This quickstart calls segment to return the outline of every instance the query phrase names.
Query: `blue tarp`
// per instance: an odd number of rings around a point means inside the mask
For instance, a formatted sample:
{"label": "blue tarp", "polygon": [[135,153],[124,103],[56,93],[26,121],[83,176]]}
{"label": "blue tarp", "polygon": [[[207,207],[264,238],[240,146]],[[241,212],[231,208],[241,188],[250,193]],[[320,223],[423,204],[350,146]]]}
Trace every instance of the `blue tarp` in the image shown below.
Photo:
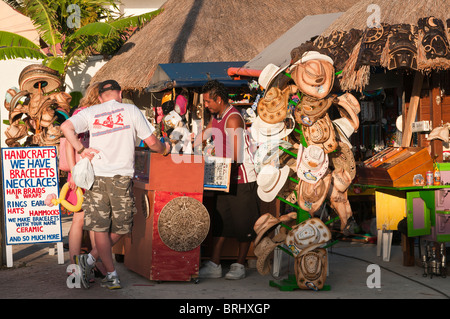
{"label": "blue tarp", "polygon": [[156,70],[147,89],[150,92],[158,92],[175,87],[202,87],[209,79],[218,81],[229,87],[233,87],[248,86],[248,81],[244,80],[233,80],[227,73],[228,68],[233,67],[241,67],[248,61],[236,61],[232,62],[210,62],[188,63],[179,63],[159,64]]}

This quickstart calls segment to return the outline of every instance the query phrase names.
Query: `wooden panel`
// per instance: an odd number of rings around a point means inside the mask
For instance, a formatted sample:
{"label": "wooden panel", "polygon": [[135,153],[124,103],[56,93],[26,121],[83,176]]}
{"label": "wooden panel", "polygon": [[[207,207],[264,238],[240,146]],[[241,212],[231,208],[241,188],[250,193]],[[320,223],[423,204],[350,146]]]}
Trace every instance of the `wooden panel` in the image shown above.
{"label": "wooden panel", "polygon": [[357,167],[357,179],[356,183],[384,186],[398,187],[413,186],[413,175],[420,174],[426,179],[426,170],[433,170],[433,163],[427,149],[423,148],[406,148],[397,154],[387,159],[380,165],[376,167]]}
{"label": "wooden panel", "polygon": [[397,191],[390,191],[386,190],[380,191],[377,190],[375,193],[376,209],[376,219],[377,229],[393,230],[397,230],[398,222],[403,219],[406,215],[406,196],[405,192]]}
{"label": "wooden panel", "polygon": [[161,191],[185,192],[202,193],[203,191],[204,162],[202,156],[182,155],[174,154],[165,157],[156,153],[152,153],[150,158],[149,189]]}
{"label": "wooden panel", "polygon": [[166,204],[171,200],[177,197],[184,196],[188,196],[197,200],[201,203],[203,195],[202,193],[161,192],[156,192],[154,208],[152,244],[152,263],[150,280],[173,281],[188,281],[197,276],[198,274],[200,258],[200,246],[189,251],[177,251],[173,250],[164,244],[160,237],[158,230],[158,225],[159,215]]}
{"label": "wooden panel", "polygon": [[[147,278],[150,278],[152,259],[152,241],[151,239],[153,231],[153,216],[154,192],[148,192],[145,190],[134,187],[134,191],[136,202],[137,214],[134,216],[132,233],[124,238],[124,265],[129,269]],[[141,204],[144,200],[146,193],[149,200],[149,216],[147,219],[144,208]]]}

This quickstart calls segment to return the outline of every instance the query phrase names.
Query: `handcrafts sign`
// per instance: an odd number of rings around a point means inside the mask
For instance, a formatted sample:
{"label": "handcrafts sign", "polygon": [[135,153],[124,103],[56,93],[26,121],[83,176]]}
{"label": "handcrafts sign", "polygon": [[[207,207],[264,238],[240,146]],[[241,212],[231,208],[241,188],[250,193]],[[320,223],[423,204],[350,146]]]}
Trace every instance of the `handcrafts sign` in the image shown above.
{"label": "handcrafts sign", "polygon": [[51,242],[58,242],[62,240],[60,213],[59,205],[50,207],[45,205],[44,198],[49,194],[59,194],[56,146],[44,147],[8,148],[2,148],[3,190],[6,239],[6,245]]}

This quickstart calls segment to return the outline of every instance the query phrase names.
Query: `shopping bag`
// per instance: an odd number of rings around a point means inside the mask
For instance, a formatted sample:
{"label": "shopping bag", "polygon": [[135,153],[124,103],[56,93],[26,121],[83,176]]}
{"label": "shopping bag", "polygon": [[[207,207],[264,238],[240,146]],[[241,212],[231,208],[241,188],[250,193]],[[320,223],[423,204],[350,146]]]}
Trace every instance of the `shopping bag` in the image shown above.
{"label": "shopping bag", "polygon": [[86,156],[76,163],[72,170],[72,177],[75,184],[79,187],[85,189],[90,189],[94,181],[94,171],[91,162]]}

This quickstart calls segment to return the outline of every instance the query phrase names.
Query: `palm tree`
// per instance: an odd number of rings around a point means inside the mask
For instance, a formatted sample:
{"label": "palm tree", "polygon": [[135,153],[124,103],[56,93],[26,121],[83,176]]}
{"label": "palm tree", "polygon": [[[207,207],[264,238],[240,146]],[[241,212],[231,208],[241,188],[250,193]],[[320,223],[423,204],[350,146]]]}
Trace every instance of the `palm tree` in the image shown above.
{"label": "palm tree", "polygon": [[24,37],[10,32],[0,31],[0,60],[20,58],[26,58],[43,59],[42,64],[58,71],[63,81],[69,68],[84,61],[90,56],[95,53],[107,55],[111,55],[119,49],[130,35],[133,28],[139,28],[159,14],[161,10],[157,10],[137,16],[125,17],[116,14],[117,6],[117,1],[108,0],[21,0],[21,1],[3,0],[8,4],[31,19],[41,38],[41,47],[35,44]]}

